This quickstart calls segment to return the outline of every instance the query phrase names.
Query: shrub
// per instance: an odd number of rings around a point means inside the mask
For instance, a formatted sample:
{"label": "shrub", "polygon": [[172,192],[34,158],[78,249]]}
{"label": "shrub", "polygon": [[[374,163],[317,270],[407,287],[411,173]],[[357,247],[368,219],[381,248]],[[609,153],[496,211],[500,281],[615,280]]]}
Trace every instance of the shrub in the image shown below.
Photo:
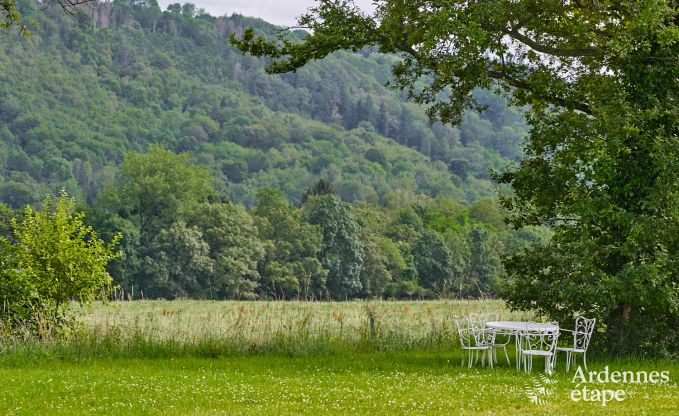
{"label": "shrub", "polygon": [[44,200],[42,210],[36,211],[29,207],[24,209],[24,218],[20,223],[15,220],[11,222],[16,242],[12,244],[5,239],[0,240],[0,301],[2,305],[0,316],[5,330],[14,331],[28,328],[32,332],[42,337],[46,336],[51,330],[67,324],[70,300],[86,305],[96,298],[105,299],[109,293],[112,279],[106,270],[108,262],[120,255],[114,250],[122,235],[116,235],[110,243],[106,244],[99,238],[92,228],[84,223],[84,213],[74,213],[75,201],[63,191],[55,202],[49,197]]}

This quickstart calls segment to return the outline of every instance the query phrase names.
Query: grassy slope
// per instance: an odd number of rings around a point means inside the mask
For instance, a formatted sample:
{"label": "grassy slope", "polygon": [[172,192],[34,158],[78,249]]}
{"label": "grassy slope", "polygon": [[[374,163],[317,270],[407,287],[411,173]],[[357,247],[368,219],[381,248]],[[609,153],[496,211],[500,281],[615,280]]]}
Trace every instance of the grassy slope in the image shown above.
{"label": "grassy slope", "polygon": [[[541,382],[541,363],[537,361],[533,375],[527,375],[502,362],[498,368],[461,368],[458,341],[449,335],[449,316],[476,310],[502,309],[501,301],[334,303],[216,302],[180,301],[176,302],[137,302],[98,306],[85,315],[88,328],[97,328],[98,339],[85,338],[63,343],[5,349],[0,358],[0,413],[5,414],[466,414],[581,414],[670,415],[679,412],[676,376],[679,372],[679,363],[657,362],[638,358],[619,361],[600,356],[590,361],[590,370],[599,370],[608,365],[612,371],[671,371],[669,385],[608,385],[610,389],[625,388],[628,399],[602,407],[598,404],[570,401],[573,372],[566,374],[560,357],[552,393],[542,404],[532,404],[525,389]],[[360,334],[365,331],[366,307],[372,307],[378,317],[378,343],[362,343]],[[268,332],[256,329],[270,321]],[[506,319],[522,318],[503,312]],[[400,337],[386,335],[391,332],[401,333]],[[308,349],[294,344],[312,344]],[[268,348],[260,345],[269,338]],[[339,316],[344,322],[340,333]]]}

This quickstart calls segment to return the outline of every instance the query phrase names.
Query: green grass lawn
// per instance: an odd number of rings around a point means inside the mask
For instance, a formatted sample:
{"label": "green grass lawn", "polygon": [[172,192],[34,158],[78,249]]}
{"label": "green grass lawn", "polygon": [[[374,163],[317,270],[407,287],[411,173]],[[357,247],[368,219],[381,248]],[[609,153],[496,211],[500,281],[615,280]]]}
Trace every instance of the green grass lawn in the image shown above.
{"label": "green grass lawn", "polygon": [[[436,337],[435,343],[419,342],[444,329],[423,328],[438,320],[438,313],[458,312],[468,306],[452,303],[410,303],[405,313],[402,304],[380,303],[377,307],[400,312],[400,316],[384,313],[381,330],[402,328],[403,322],[411,322],[417,332],[403,339],[418,341],[410,343],[386,336],[376,345],[361,343],[360,312],[346,322],[341,338],[333,325],[332,334],[316,337],[298,330],[308,324],[293,325],[300,308],[313,308],[319,332],[323,327],[319,318],[332,309],[329,304],[282,304],[276,314],[286,312],[292,329],[271,333],[280,338],[267,349],[249,349],[264,337],[264,333],[239,338],[231,348],[211,350],[216,344],[227,340],[213,337],[207,346],[195,339],[195,328],[182,336],[183,327],[155,321],[191,315],[195,325],[201,314],[243,306],[237,303],[185,303],[163,303],[102,306],[89,313],[88,322],[110,322],[109,333],[101,338],[73,339],[48,345],[22,345],[5,348],[0,356],[0,414],[42,415],[47,414],[152,414],[173,415],[196,414],[310,414],[404,414],[533,415],[537,414],[570,415],[679,415],[679,363],[640,359],[617,360],[597,357],[590,361],[590,371],[600,371],[607,365],[610,371],[669,371],[670,381],[665,384],[587,384],[588,389],[625,390],[626,398],[622,402],[613,401],[602,407],[600,402],[571,401],[573,371],[566,375],[562,356],[554,376],[545,378],[540,360],[535,363],[533,373],[528,375],[501,361],[495,369],[481,368],[480,362],[472,369],[460,366],[460,351],[456,339]],[[137,323],[116,331],[108,315],[120,312]],[[176,332],[164,339],[157,333],[144,340],[138,332],[160,327]],[[305,349],[289,348],[290,343],[318,342],[319,348]],[[345,303],[336,308],[349,314],[363,304]],[[420,327],[412,316],[422,315],[428,324]],[[493,308],[499,304],[478,303],[480,308]],[[251,325],[260,322],[257,310],[253,314]],[[263,304],[244,303],[245,307],[260,308]],[[328,312],[328,318],[335,325],[338,321]],[[171,313],[170,308],[181,309],[185,312]]]}
{"label": "green grass lawn", "polygon": [[[675,379],[666,385],[607,385],[612,389],[623,388],[627,394],[625,401],[608,403],[605,408],[598,403],[573,402],[569,396],[574,385],[562,369],[552,377],[554,384],[544,382],[540,370],[528,375],[506,366],[492,370],[485,368],[462,369],[454,354],[409,352],[405,353],[369,353],[315,357],[254,356],[211,359],[183,358],[179,359],[113,360],[94,359],[81,362],[48,361],[39,364],[5,367],[0,370],[0,413],[29,415],[44,414],[254,414],[509,414],[673,415],[679,412],[679,393]],[[615,362],[608,365],[619,370],[646,368],[670,371],[671,375],[678,374],[679,366],[667,363]],[[543,403],[533,403],[525,389],[535,388],[536,384],[554,390],[551,395],[542,395]],[[600,369],[604,363],[595,363],[590,369]],[[595,384],[596,388],[602,389],[608,386]]]}

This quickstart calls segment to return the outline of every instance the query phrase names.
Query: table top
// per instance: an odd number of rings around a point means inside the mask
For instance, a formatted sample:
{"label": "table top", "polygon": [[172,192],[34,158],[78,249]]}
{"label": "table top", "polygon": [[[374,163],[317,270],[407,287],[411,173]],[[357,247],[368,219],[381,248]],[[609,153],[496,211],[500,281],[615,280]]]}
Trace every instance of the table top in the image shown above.
{"label": "table top", "polygon": [[546,323],[525,322],[515,321],[492,321],[486,323],[486,326],[490,328],[503,330],[514,331],[555,331],[559,329],[558,325]]}

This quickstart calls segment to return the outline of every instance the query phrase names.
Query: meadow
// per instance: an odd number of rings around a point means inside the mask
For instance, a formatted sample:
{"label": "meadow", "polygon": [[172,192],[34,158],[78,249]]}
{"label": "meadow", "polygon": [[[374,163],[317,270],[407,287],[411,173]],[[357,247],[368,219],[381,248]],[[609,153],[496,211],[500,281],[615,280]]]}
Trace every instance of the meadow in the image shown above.
{"label": "meadow", "polygon": [[472,415],[495,414],[581,414],[670,415],[679,413],[678,363],[634,357],[622,360],[596,355],[590,360],[589,370],[647,371],[669,371],[670,383],[611,384],[592,383],[594,389],[625,389],[626,399],[605,404],[571,400],[574,372],[566,373],[562,359],[552,377],[545,377],[538,362],[530,375],[518,371],[501,357],[499,365],[492,369],[477,364],[471,369],[460,366],[461,350],[452,330],[452,316],[481,311],[500,311],[503,319],[540,320],[538,316],[506,311],[501,301],[355,302],[332,303],[280,302],[133,301],[111,303],[78,310],[79,329],[44,342],[4,338],[0,358],[0,414],[167,414],[451,414]]}

